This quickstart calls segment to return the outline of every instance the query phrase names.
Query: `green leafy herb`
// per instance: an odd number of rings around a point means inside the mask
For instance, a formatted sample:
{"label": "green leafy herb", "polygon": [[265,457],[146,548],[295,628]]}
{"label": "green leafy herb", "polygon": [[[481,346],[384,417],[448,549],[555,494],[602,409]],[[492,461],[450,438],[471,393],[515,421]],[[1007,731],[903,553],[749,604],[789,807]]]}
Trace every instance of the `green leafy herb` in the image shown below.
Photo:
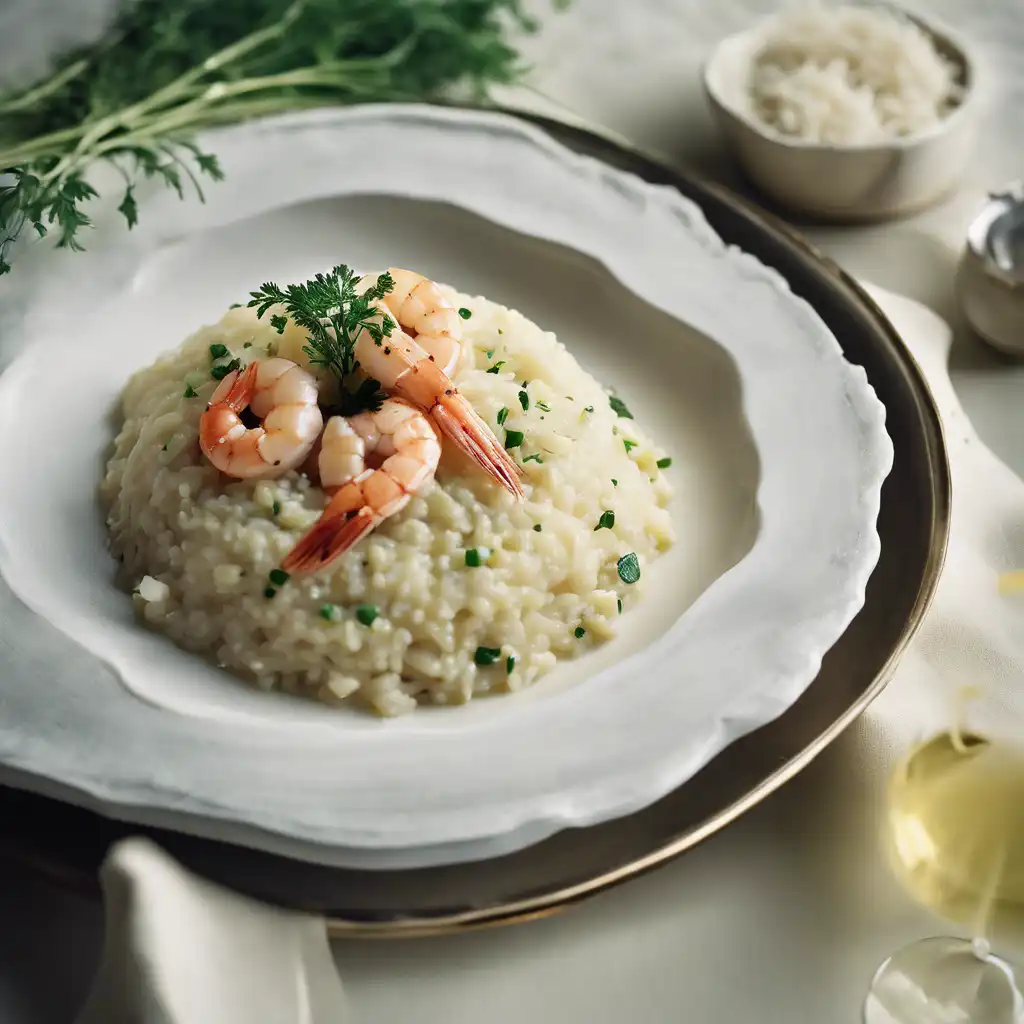
{"label": "green leafy herb", "polygon": [[528,411],[530,405],[529,394],[524,390],[520,390],[518,394],[518,398],[523,411]]}
{"label": "green leafy herb", "polygon": [[242,307],[242,303],[231,303],[228,308],[233,310],[234,309],[240,308]]}
{"label": "green leafy herb", "polygon": [[191,383],[187,383],[183,396],[185,398],[193,398],[198,396],[198,392],[194,389]]}
{"label": "green leafy herb", "polygon": [[533,526],[533,531],[536,532],[542,532],[543,526],[542,528],[542,524],[538,523]]}
{"label": "green leafy herb", "polygon": [[276,589],[272,586],[268,586],[264,589],[263,594],[266,599],[271,599],[275,597],[276,593]]}
{"label": "green leafy herb", "polygon": [[602,529],[613,529],[615,522],[615,513],[611,510],[607,510],[602,512],[597,525],[594,529],[594,533]]}
{"label": "green leafy herb", "polygon": [[544,460],[539,453],[534,453],[523,457],[523,461],[524,463],[533,461],[539,464],[543,464]]}
{"label": "green leafy herb", "polygon": [[472,311],[464,307],[460,307],[458,311],[459,314],[462,319],[467,320],[472,317]]}
{"label": "green leafy herb", "polygon": [[548,404],[542,401],[536,402],[536,407],[541,410],[545,412],[550,412],[551,408]]}
{"label": "green leafy herb", "polygon": [[229,363],[217,365],[211,368],[211,377],[217,380],[221,380],[230,372],[240,369],[241,366],[240,359],[234,358]]}
{"label": "green leafy herb", "polygon": [[275,516],[279,515],[281,510],[281,505],[278,500],[274,500],[272,506],[272,514]]}
{"label": "green leafy herb", "polygon": [[95,45],[65,53],[46,79],[0,96],[0,274],[10,270],[10,246],[24,228],[55,237],[61,248],[81,249],[81,234],[92,224],[85,205],[97,194],[86,178],[97,162],[112,166],[124,184],[118,209],[130,229],[140,216],[135,190],[147,179],[184,197],[190,192],[203,199],[205,185],[224,177],[216,156],[191,140],[196,133],[215,126],[296,109],[352,102],[431,100],[458,92],[482,101],[491,85],[518,81],[526,68],[510,42],[518,32],[535,29],[520,0],[344,0],[165,0],[124,1],[106,37]]}
{"label": "green leafy herb", "polygon": [[491,648],[482,646],[478,646],[474,655],[474,661],[479,666],[488,666],[494,664],[499,658],[501,654],[501,648]]}
{"label": "green leafy herb", "polygon": [[618,613],[621,614],[623,609],[623,603],[620,597],[619,599],[618,597],[617,602]]}
{"label": "green leafy herb", "polygon": [[359,604],[355,610],[355,615],[358,621],[366,627],[370,627],[379,615],[379,610],[375,605],[369,604]]}
{"label": "green leafy herb", "polygon": [[668,468],[672,465],[672,461],[671,457],[665,457],[658,460],[656,464],[659,469],[664,469]]}
{"label": "green leafy herb", "polygon": [[525,437],[522,431],[509,429],[505,431],[505,448],[508,449],[519,447],[522,443]]}
{"label": "green leafy herb", "polygon": [[510,411],[507,407],[503,407],[497,414],[497,422],[498,426],[502,426],[506,421]]}
{"label": "green leafy herb", "polygon": [[485,351],[485,355],[487,359],[493,358],[494,353],[495,349],[489,349]]}
{"label": "green leafy herb", "polygon": [[609,403],[612,410],[621,418],[634,419],[626,404],[619,398],[613,395],[609,397]]}
{"label": "green leafy herb", "polygon": [[623,439],[624,448],[627,453],[637,446],[637,442],[627,439]]}
{"label": "green leafy herb", "polygon": [[574,635],[576,639],[581,639],[585,636],[586,630],[582,627],[576,627],[574,631]]}
{"label": "green leafy herb", "polygon": [[341,612],[337,605],[329,603],[325,603],[319,610],[320,617],[327,621],[336,622],[340,621],[341,617]]}
{"label": "green leafy herb", "polygon": [[502,366],[505,365],[505,361],[500,360],[486,370],[487,374],[498,374]]}
{"label": "green leafy herb", "polygon": [[[342,383],[342,396],[338,408],[329,410],[346,416],[368,409],[372,411],[379,409],[384,398],[377,381],[363,381],[354,391],[344,387],[346,380],[356,369],[355,345],[365,331],[377,346],[385,345],[396,325],[391,318],[381,318],[373,304],[394,289],[393,279],[386,273],[379,276],[373,285],[361,293],[357,291],[358,275],[346,265],[337,265],[327,274],[321,273],[302,284],[292,284],[284,289],[274,283],[264,283],[259,290],[252,292],[249,304],[261,319],[272,306],[283,305],[291,319],[307,332],[307,344],[302,348],[311,364],[328,368]],[[271,317],[271,323],[285,319],[276,314]]]}
{"label": "green leafy herb", "polygon": [[486,563],[490,556],[491,552],[486,548],[472,548],[465,551],[465,564],[469,567],[479,567]]}
{"label": "green leafy herb", "polygon": [[271,583],[277,586],[283,586],[290,578],[290,574],[281,569],[275,568],[269,572],[269,579]]}
{"label": "green leafy herb", "polygon": [[640,570],[638,558],[634,552],[630,552],[623,556],[618,560],[617,567],[618,575],[623,582],[629,584],[635,584],[640,578]]}
{"label": "green leafy herb", "polygon": [[226,345],[220,343],[210,344],[209,349],[210,355],[212,359],[217,359],[228,355],[229,351]]}
{"label": "green leafy herb", "polygon": [[584,408],[584,413],[593,413],[595,408],[591,405],[589,405]]}
{"label": "green leafy herb", "polygon": [[499,328],[497,330],[497,334],[499,335],[503,335],[503,329]]}
{"label": "green leafy herb", "polygon": [[288,317],[278,314],[273,314],[270,319],[271,326],[275,329],[278,334],[282,334],[287,327],[288,321]]}
{"label": "green leafy herb", "polygon": [[611,482],[614,487],[618,487],[618,480],[614,478],[611,478]]}
{"label": "green leafy herb", "polygon": [[515,656],[509,655],[506,660],[506,674],[511,675],[514,669],[516,662]]}

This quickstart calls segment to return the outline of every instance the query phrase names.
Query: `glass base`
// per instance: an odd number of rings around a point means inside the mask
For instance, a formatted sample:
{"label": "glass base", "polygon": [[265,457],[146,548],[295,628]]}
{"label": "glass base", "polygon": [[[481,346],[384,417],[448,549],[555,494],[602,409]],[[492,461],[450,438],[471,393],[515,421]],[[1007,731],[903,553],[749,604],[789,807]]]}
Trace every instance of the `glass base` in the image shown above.
{"label": "glass base", "polygon": [[1024,1024],[1024,1000],[1014,968],[1006,961],[993,954],[984,940],[968,940],[936,936],[903,948],[881,965],[872,982],[863,1010],[863,1024]]}

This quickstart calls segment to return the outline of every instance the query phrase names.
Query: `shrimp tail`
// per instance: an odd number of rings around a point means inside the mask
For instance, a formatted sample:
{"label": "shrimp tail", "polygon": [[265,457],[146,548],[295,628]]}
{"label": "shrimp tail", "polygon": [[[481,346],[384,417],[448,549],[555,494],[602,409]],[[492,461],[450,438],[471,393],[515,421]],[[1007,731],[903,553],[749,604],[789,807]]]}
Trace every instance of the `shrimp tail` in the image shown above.
{"label": "shrimp tail", "polygon": [[380,519],[370,508],[365,506],[341,515],[326,516],[316,523],[298,542],[282,562],[281,567],[285,572],[299,574],[319,571],[352,547],[376,526]]}
{"label": "shrimp tail", "polygon": [[211,398],[210,405],[221,404],[227,405],[236,413],[243,411],[250,403],[255,392],[258,369],[258,362],[253,362],[241,374],[236,369],[227,374],[219,387]]}
{"label": "shrimp tail", "polygon": [[467,401],[457,393],[443,397],[430,411],[431,417],[440,429],[453,443],[497,482],[518,498],[523,498],[519,467]]}

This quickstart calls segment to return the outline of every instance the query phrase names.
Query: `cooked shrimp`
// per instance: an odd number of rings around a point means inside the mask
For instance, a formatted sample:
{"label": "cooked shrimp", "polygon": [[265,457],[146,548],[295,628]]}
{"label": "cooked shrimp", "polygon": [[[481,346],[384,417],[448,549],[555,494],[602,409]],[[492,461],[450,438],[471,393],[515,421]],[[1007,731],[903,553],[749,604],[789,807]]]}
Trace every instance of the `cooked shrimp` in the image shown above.
{"label": "cooked shrimp", "polygon": [[[461,394],[441,365],[441,360],[421,345],[419,336],[415,339],[405,332],[403,323],[388,304],[391,299],[389,294],[381,303],[381,317],[388,316],[399,326],[378,345],[366,330],[356,340],[355,354],[364,372],[378,381],[384,390],[406,400],[429,415],[441,431],[495,480],[517,497],[522,497],[519,468],[485,423]],[[417,331],[417,324],[439,330],[439,320],[424,301],[412,298],[423,282],[407,289],[408,279],[403,276],[402,309],[411,330]],[[441,334],[423,333],[423,340],[431,344]],[[391,275],[410,273],[394,270]]]}
{"label": "cooked shrimp", "polygon": [[365,412],[346,418],[337,415],[329,419],[322,436],[318,465],[322,487],[333,494],[320,519],[295,546],[281,564],[285,572],[317,572],[357,543],[365,534],[406,506],[412,496],[433,478],[440,456],[440,440],[434,427],[422,411],[399,399],[386,399],[378,412]]}
{"label": "cooked shrimp", "polygon": [[458,312],[443,295],[436,283],[415,272],[394,267],[387,269],[394,282],[394,287],[381,299],[406,334],[413,338],[428,355],[432,357],[443,373],[449,376],[454,375],[461,353],[462,319]]}
{"label": "cooked shrimp", "polygon": [[[322,429],[323,421],[319,407],[316,381],[309,373],[289,360],[274,358],[251,363],[244,372],[232,371],[223,378],[201,418],[199,434],[201,448],[211,463],[227,475],[239,478],[275,477],[299,466],[310,452]],[[247,428],[240,415],[247,407],[263,421],[261,425]]]}

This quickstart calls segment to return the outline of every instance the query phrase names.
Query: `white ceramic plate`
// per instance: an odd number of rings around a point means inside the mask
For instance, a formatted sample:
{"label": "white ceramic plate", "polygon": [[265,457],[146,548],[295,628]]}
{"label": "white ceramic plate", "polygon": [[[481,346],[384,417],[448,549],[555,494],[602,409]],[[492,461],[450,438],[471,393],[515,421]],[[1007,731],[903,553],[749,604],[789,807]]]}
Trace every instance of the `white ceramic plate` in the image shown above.
{"label": "white ceramic plate", "polygon": [[[0,297],[3,373],[0,377],[0,709],[0,780],[54,794],[114,815],[338,865],[397,868],[488,857],[527,845],[565,827],[590,824],[636,811],[684,782],[728,743],[784,713],[815,676],[822,657],[858,611],[880,548],[875,528],[881,485],[893,458],[881,407],[861,370],[848,364],[826,326],[775,272],[718,240],[692,202],[557,146],[541,132],[508,117],[408,106],[314,112],[223,131],[209,140],[228,172],[205,206],[156,192],[144,200],[139,227],[126,237],[109,210],[100,213],[90,253],[69,255],[26,249]],[[128,597],[115,588],[95,488],[113,431],[111,413],[124,378],[265,279],[298,279],[339,260],[362,267],[401,264],[512,306],[559,334],[590,370],[619,389],[648,431],[672,452],[678,546],[651,568],[646,602],[624,618],[621,638],[525,692],[386,721],[255,691],[136,625]]]}

